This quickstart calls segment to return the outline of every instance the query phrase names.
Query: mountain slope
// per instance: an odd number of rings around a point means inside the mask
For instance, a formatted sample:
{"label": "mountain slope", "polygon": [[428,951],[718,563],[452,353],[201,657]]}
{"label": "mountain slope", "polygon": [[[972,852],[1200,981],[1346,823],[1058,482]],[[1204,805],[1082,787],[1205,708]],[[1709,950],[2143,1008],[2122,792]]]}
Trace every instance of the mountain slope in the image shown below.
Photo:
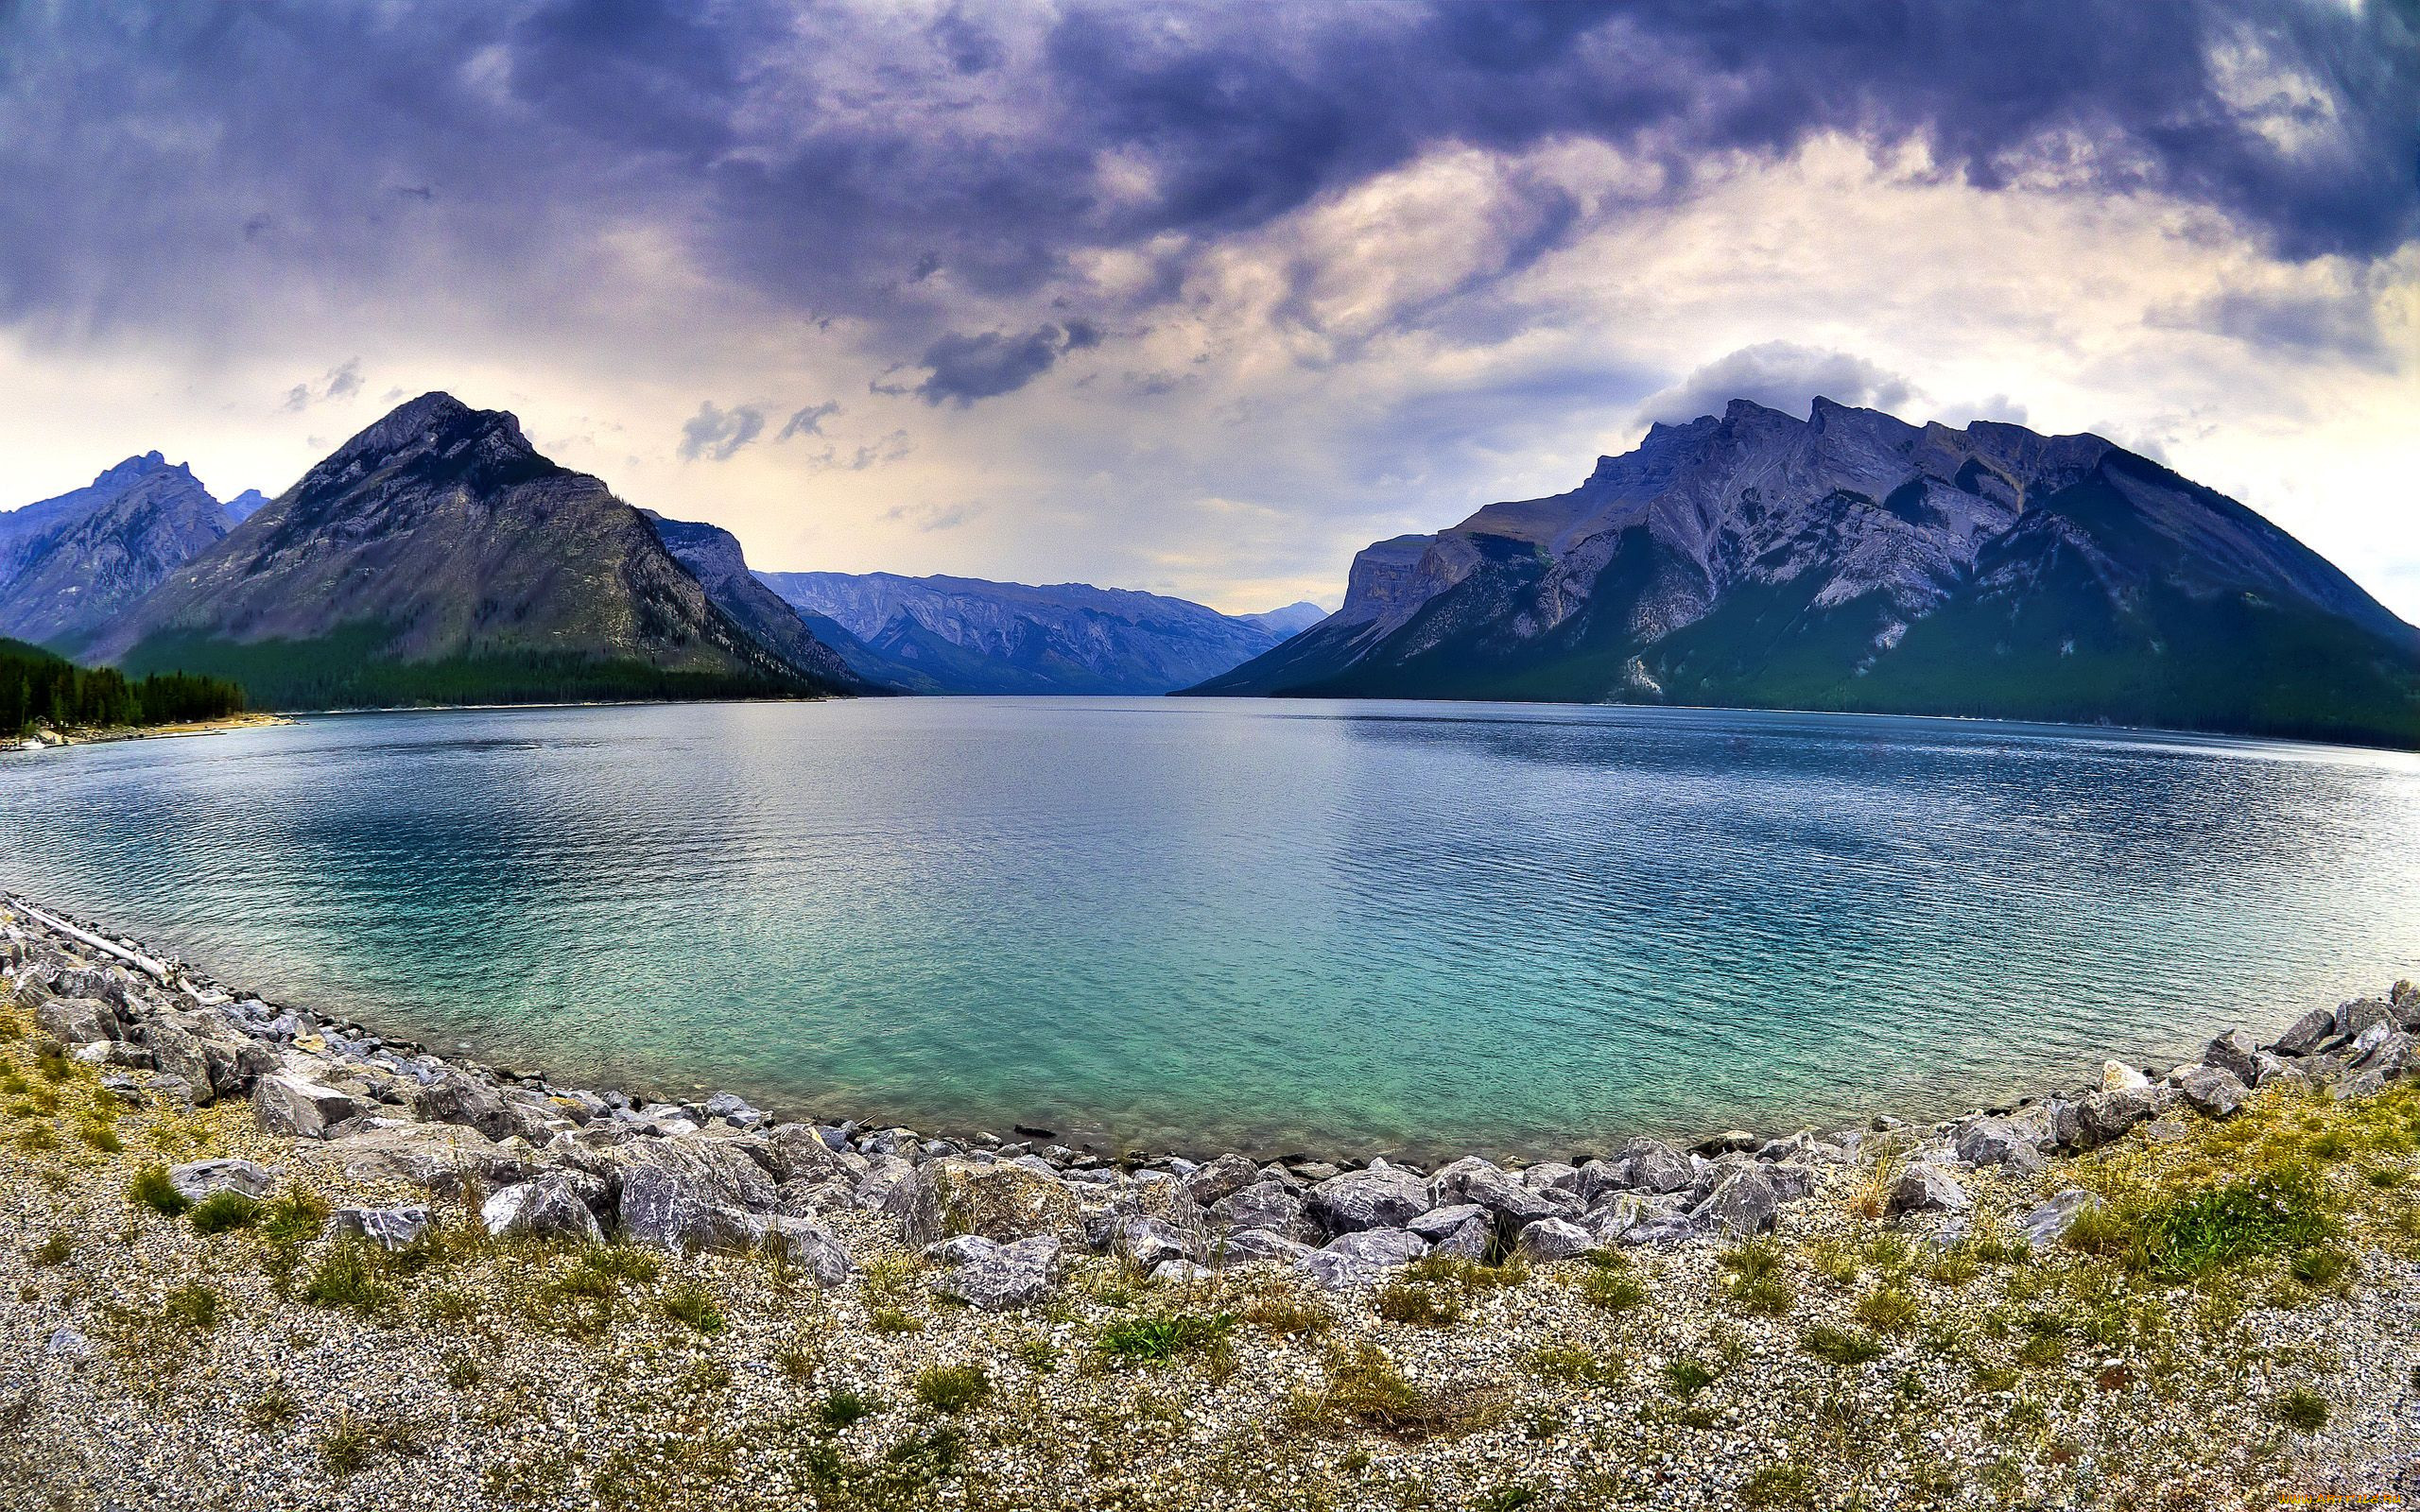
{"label": "mountain slope", "polygon": [[1198,691],[1306,696],[1500,698],[1810,708],[2124,723],[2420,745],[2420,637],[2328,563],[2249,508],[2094,436],[2043,437],[2014,425],[1916,426],[1820,399],[1806,421],[1743,401],[1682,426],[1662,425],[1568,494],[1488,507],[1449,531],[1378,542],[1357,558],[1344,608],[1319,626]]}
{"label": "mountain slope", "polygon": [[838,687],[862,693],[874,688],[850,667],[841,655],[811,629],[800,612],[758,580],[748,567],[740,542],[730,532],[711,524],[670,520],[651,510],[642,510],[667,550],[698,579],[715,604],[758,642],[790,664]]}
{"label": "mountain slope", "polygon": [[759,579],[811,619],[835,625],[848,639],[834,641],[854,667],[868,679],[914,691],[983,694],[1159,695],[1214,677],[1274,646],[1283,638],[1262,627],[1180,598],[1078,584],[1041,587],[949,576],[913,578],[889,574],[758,573]]}
{"label": "mountain slope", "polygon": [[1308,601],[1300,601],[1276,610],[1231,616],[1244,623],[1253,625],[1282,639],[1288,638],[1326,618],[1327,611]]}
{"label": "mountain slope", "polygon": [[560,467],[531,448],[510,414],[473,409],[436,392],[403,404],[317,465],[302,479],[78,648],[134,673],[172,667],[235,679],[261,707],[304,707],[587,698],[804,695],[836,691],[813,670],[795,667],[748,635],[669,554],[648,521],[595,478]]}
{"label": "mountain slope", "polygon": [[38,644],[70,641],[94,629],[147,593],[178,566],[224,538],[233,522],[182,464],[169,464],[155,451],[112,467],[87,488],[0,516],[0,634]]}

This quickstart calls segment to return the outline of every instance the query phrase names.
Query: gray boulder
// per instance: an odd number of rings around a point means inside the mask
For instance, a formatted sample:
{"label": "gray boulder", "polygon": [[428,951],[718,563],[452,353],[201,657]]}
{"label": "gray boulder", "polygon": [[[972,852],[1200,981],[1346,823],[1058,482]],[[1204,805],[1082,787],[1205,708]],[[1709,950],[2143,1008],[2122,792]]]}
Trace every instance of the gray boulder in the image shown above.
{"label": "gray boulder", "polygon": [[2331,1100],[2342,1102],[2360,1099],[2375,1095],[2384,1090],[2386,1081],[2382,1073],[2373,1070],[2364,1070],[2341,1077],[2328,1085],[2328,1094]]}
{"label": "gray boulder", "polygon": [[1058,1239],[1046,1235],[1029,1237],[1006,1246],[970,1233],[943,1242],[947,1247],[940,1256],[949,1266],[932,1279],[931,1287],[940,1294],[984,1311],[1002,1311],[1029,1305],[1049,1296],[1062,1247]]}
{"label": "gray boulder", "polygon": [[327,1141],[327,1155],[340,1161],[345,1175],[361,1181],[398,1180],[419,1185],[441,1196],[459,1196],[473,1185],[489,1190],[528,1179],[536,1169],[527,1157],[499,1145],[469,1127],[443,1125],[408,1125],[351,1132]]}
{"label": "gray boulder", "polygon": [[336,1209],[327,1222],[326,1232],[330,1237],[348,1236],[365,1239],[388,1250],[404,1248],[415,1241],[427,1229],[430,1219],[427,1208],[415,1206],[385,1208],[352,1207]]}
{"label": "gray boulder", "polygon": [[1621,1189],[1660,1194],[1668,1194],[1686,1190],[1696,1182],[1696,1169],[1688,1157],[1665,1142],[1644,1138],[1633,1138],[1610,1160],[1610,1185]]}
{"label": "gray boulder", "polygon": [[1893,1182],[1888,1200],[1888,1211],[1893,1215],[1922,1211],[1963,1211],[1972,1206],[1972,1201],[1959,1182],[1945,1171],[1933,1164],[1921,1161],[1909,1164]]}
{"label": "gray boulder", "polygon": [[1821,1180],[1821,1173],[1816,1167],[1795,1161],[1785,1161],[1763,1166],[1763,1174],[1780,1200],[1786,1203],[1799,1200],[1812,1194]]}
{"label": "gray boulder", "polygon": [[253,1088],[253,1103],[256,1121],[265,1131],[310,1139],[322,1139],[333,1126],[366,1112],[364,1105],[353,1095],[292,1074],[279,1073],[259,1077]]}
{"label": "gray boulder", "polygon": [[844,1245],[827,1229],[803,1218],[782,1215],[768,1219],[760,1242],[761,1247],[786,1260],[791,1265],[804,1272],[819,1287],[826,1290],[844,1284],[857,1270]]}
{"label": "gray boulder", "polygon": [[1381,1228],[1399,1228],[1432,1206],[1426,1182],[1396,1167],[1377,1167],[1326,1178],[1309,1189],[1307,1205],[1312,1215],[1331,1233],[1346,1233]]}
{"label": "gray boulder", "polygon": [[591,1242],[602,1240],[602,1231],[592,1206],[592,1199],[602,1195],[602,1189],[594,1179],[558,1171],[502,1189],[487,1198],[481,1209],[481,1220],[490,1234],[499,1237],[528,1237]]}
{"label": "gray boulder", "polygon": [[1533,1191],[1550,1194],[1560,1193],[1581,1200],[1584,1207],[1586,1195],[1580,1170],[1566,1163],[1543,1160],[1517,1173],[1520,1182]]}
{"label": "gray boulder", "polygon": [[916,1248],[955,1234],[975,1234],[1002,1243],[1046,1233],[1076,1243],[1085,1235],[1081,1205],[1074,1190],[1065,1181],[1015,1163],[955,1157],[926,1161],[894,1188],[885,1209],[900,1220],[903,1240]]}
{"label": "gray boulder", "polygon": [[1156,1263],[1150,1272],[1150,1279],[1155,1284],[1184,1285],[1197,1283],[1211,1279],[1215,1273],[1204,1265],[1184,1259],[1168,1259]]}
{"label": "gray boulder", "polygon": [[1432,1238],[1432,1253],[1440,1256],[1478,1263],[1485,1263],[1493,1250],[1497,1235],[1495,1222],[1484,1210],[1470,1208],[1470,1214],[1452,1228]]}
{"label": "gray boulder", "polygon": [[728,1091],[718,1091],[708,1097],[701,1109],[709,1119],[717,1119],[744,1130],[753,1130],[771,1122],[770,1115],[753,1107],[735,1094]]}
{"label": "gray boulder", "polygon": [[115,1040],[123,1036],[115,1010],[105,1003],[88,998],[54,997],[37,1005],[33,1015],[36,1026],[65,1045],[82,1045],[95,1041]]}
{"label": "gray boulder", "polygon": [[1166,1220],[1151,1215],[1124,1218],[1115,1228],[1113,1246],[1116,1252],[1145,1266],[1154,1266],[1166,1261],[1197,1259],[1198,1247],[1189,1236]]}
{"label": "gray boulder", "polygon": [[1420,1259],[1430,1251],[1428,1242],[1405,1229],[1367,1229],[1341,1235],[1322,1246],[1324,1252],[1379,1267],[1400,1266]]}
{"label": "gray boulder", "polygon": [[1297,1269],[1326,1290],[1351,1290],[1376,1286],[1387,1279],[1390,1267],[1371,1263],[1347,1254],[1322,1248],[1305,1253],[1295,1263]]}
{"label": "gray boulder", "polygon": [[2100,1205],[2100,1199],[2094,1194],[2078,1187],[2062,1191],[2027,1212],[2017,1222],[2019,1230],[2033,1248],[2046,1248],[2061,1240],[2079,1215]]}
{"label": "gray boulder", "polygon": [[1599,1247],[1599,1242],[1588,1230],[1562,1218],[1545,1218],[1521,1228],[1516,1245],[1517,1253],[1532,1261],[1548,1262],[1577,1258]]}
{"label": "gray boulder", "polygon": [[2334,1029],[2337,1036],[2359,1036],[2377,1024],[2393,1022],[2394,1015],[2392,1005],[2384,1001],[2374,999],[2360,999],[2341,1005],[2335,1016]]}
{"label": "gray boulder", "polygon": [[1495,1214],[1500,1226],[1510,1231],[1562,1211],[1560,1206],[1491,1162],[1477,1157],[1465,1157],[1441,1168],[1429,1181],[1430,1201],[1437,1206],[1478,1205]]}
{"label": "gray boulder", "polygon": [[2152,1117],[2156,1109],[2155,1101],[2147,1090],[2128,1087],[2105,1091],[2088,1095],[2078,1106],[2078,1116],[2083,1128],[2094,1143],[2106,1143],[2118,1139],[2133,1126]]}
{"label": "gray boulder", "polygon": [[2279,1037],[2273,1047],[2280,1056],[2297,1057],[2308,1054],[2335,1034],[2336,1014],[2328,1009],[2313,1009],[2302,1016]]}
{"label": "gray boulder", "polygon": [[1956,1146],[1957,1159],[1976,1166],[2002,1166],[2021,1175],[2038,1174],[2048,1163],[2033,1137],[2006,1119],[1985,1118],[1969,1126],[1959,1138]]}
{"label": "gray boulder", "polygon": [[1199,1168],[1184,1178],[1185,1194],[1198,1205],[1210,1207],[1259,1182],[1260,1173],[1254,1162],[1240,1154],[1227,1153]]}
{"label": "gray boulder", "polygon": [[2231,1073],[2240,1081],[2248,1083],[2254,1076],[2256,1049],[2249,1037],[2239,1030],[2231,1030],[2209,1040],[2202,1056],[2202,1063]]}
{"label": "gray boulder", "polygon": [[619,1150],[616,1219],[622,1237],[631,1242],[677,1251],[744,1250],[754,1244],[778,1205],[778,1192],[767,1172],[743,1150],[711,1140],[656,1140],[637,1142]]}
{"label": "gray boulder", "polygon": [[1745,1236],[1768,1231],[1775,1225],[1780,1206],[1779,1196],[1762,1172],[1750,1166],[1733,1170],[1689,1214],[1689,1223],[1701,1231]]}
{"label": "gray boulder", "polygon": [[1269,1229],[1299,1240],[1311,1237],[1314,1232],[1305,1201],[1279,1181],[1264,1179],[1223,1197],[1210,1207],[1208,1216],[1213,1228],[1233,1230],[1254,1228]]}
{"label": "gray boulder", "polygon": [[1312,1252],[1311,1246],[1268,1229],[1248,1228],[1233,1231],[1213,1242],[1209,1248],[1210,1263],[1219,1269],[1264,1262],[1292,1263]]}
{"label": "gray boulder", "polygon": [[860,1157],[866,1163],[866,1171],[857,1179],[853,1197],[858,1207],[871,1210],[888,1211],[892,1209],[901,1185],[913,1176],[915,1167],[905,1160],[892,1156]]}
{"label": "gray boulder", "polygon": [[2225,1119],[2239,1110],[2248,1095],[2246,1086],[2232,1070],[2213,1064],[2205,1064],[2188,1069],[2179,1083],[2185,1101],[2199,1112],[2213,1119]]}
{"label": "gray boulder", "polygon": [[1474,1218],[1492,1223],[1488,1211],[1473,1202],[1437,1208],[1412,1218],[1406,1226],[1408,1229],[1433,1244],[1460,1228]]}
{"label": "gray boulder", "polygon": [[251,1198],[265,1198],[274,1188],[278,1179],[274,1172],[252,1161],[236,1159],[214,1159],[171,1167],[169,1174],[172,1186],[188,1201],[198,1203],[220,1192],[233,1191]]}

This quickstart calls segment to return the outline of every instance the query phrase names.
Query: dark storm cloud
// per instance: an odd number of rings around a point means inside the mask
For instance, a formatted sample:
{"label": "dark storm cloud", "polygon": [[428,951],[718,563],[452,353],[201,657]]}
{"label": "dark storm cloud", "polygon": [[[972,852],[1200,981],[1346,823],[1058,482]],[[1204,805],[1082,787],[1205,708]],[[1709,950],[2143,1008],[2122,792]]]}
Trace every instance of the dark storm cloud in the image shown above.
{"label": "dark storm cloud", "polygon": [[795,437],[819,437],[822,435],[822,421],[839,413],[840,406],[836,400],[800,407],[786,421],[775,438],[777,442],[786,441]]}
{"label": "dark storm cloud", "polygon": [[726,461],[762,434],[766,418],[760,409],[743,404],[726,412],[711,401],[704,401],[691,419],[684,422],[677,455],[684,461],[703,459],[718,462]]}
{"label": "dark storm cloud", "polygon": [[1100,333],[1087,322],[1072,321],[1063,326],[1052,322],[1021,334],[988,333],[945,335],[927,348],[920,362],[930,372],[912,391],[929,404],[955,404],[962,407],[976,400],[998,396],[1020,388],[1054,366],[1064,353],[1098,345]]}
{"label": "dark storm cloud", "polygon": [[[1163,266],[1148,302],[1199,249],[1449,143],[1512,150],[1568,136],[1608,141],[1660,166],[1662,199],[1685,198],[1700,163],[1785,154],[1819,132],[1927,146],[1939,169],[1984,187],[2056,181],[2081,192],[2157,189],[2221,211],[2290,258],[2381,255],[2420,232],[2420,47],[2407,5],[2240,0],[1703,4],[1703,0],[1323,6],[1075,4],[1048,11],[961,5],[921,24],[895,11],[786,7],[770,0],[430,0],[408,8],[322,0],[189,0],[172,8],[0,4],[0,318],[70,330],[265,318],[327,290],[438,299],[425,270],[449,266],[540,298],[574,280],[577,257],[618,230],[654,227],[715,268],[809,314],[861,318],[896,358],[923,351],[926,400],[960,404],[1016,388],[1058,357],[1039,332],[984,332],[968,301],[1042,291],[1082,253],[1124,249]],[[1545,187],[1512,267],[1573,233],[1577,215]],[[1105,187],[1103,161],[1129,165],[1132,189]]]}

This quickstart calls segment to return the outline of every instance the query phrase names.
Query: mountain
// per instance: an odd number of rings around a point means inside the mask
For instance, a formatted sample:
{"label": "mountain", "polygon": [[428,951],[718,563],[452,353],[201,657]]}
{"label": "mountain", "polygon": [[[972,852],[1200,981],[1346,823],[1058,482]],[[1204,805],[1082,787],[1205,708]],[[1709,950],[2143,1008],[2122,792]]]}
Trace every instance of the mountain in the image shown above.
{"label": "mountain", "polygon": [[2046,437],[2014,424],[1922,425],[1820,399],[1805,421],[1745,401],[1683,425],[1656,424],[1633,453],[1604,459],[1579,489],[1548,498],[1488,506],[1448,531],[1378,541],[1357,558],[1340,611],[1272,651],[1195,690],[1202,693],[1646,702],[1953,714],[2143,725],[2420,746],[2420,636],[2313,552],[2242,505],[2094,435]]}
{"label": "mountain", "polygon": [[1295,635],[1326,618],[1327,610],[1309,601],[1300,601],[1276,610],[1233,616],[1237,620],[1259,627],[1282,640]]}
{"label": "mountain", "polygon": [[728,531],[707,524],[670,520],[652,510],[643,510],[667,550],[698,579],[715,604],[759,642],[795,667],[807,670],[835,686],[862,693],[875,690],[809,627],[801,613],[751,574],[739,541]]}
{"label": "mountain", "polygon": [[171,668],[234,679],[261,707],[338,707],[409,703],[809,695],[840,690],[817,667],[794,665],[745,631],[666,550],[652,524],[594,477],[562,468],[534,450],[510,414],[475,409],[434,392],[405,404],[352,439],[76,650],[134,673]]}
{"label": "mountain", "polygon": [[239,524],[250,517],[270,501],[257,490],[247,490],[226,502],[223,507],[232,522]]}
{"label": "mountain", "polygon": [[1159,695],[1214,677],[1279,644],[1281,635],[1187,600],[1072,583],[1043,587],[948,576],[914,578],[887,574],[758,573],[757,576],[821,630],[827,623],[840,633],[832,641],[854,668],[871,680],[911,691],[963,694]]}
{"label": "mountain", "polygon": [[183,464],[169,464],[155,451],[111,467],[86,488],[0,515],[0,634],[37,644],[69,641],[89,632],[149,592],[179,566],[221,540],[234,523]]}

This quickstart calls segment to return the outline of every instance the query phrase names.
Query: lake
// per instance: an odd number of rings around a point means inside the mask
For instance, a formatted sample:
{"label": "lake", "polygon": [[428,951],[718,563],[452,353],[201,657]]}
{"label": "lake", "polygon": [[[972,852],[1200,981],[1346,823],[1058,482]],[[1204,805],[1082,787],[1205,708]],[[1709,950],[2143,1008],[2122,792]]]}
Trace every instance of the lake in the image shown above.
{"label": "lake", "polygon": [[2282,743],[1887,717],[1495,705],[1140,699],[889,699],[842,702],[416,713],[335,716],[206,738],[139,741],[0,759],[0,884],[138,936],[240,987],[561,1078],[675,1093],[726,1086],[790,1114],[859,1115],[959,1131],[1024,1124],[1181,1149],[1574,1153],[1640,1131],[1783,1130],[1883,1110],[1935,1114],[2096,1076],[2105,1052],[2165,1066],[2235,1024],[2267,1038],[2295,1015],[2420,972],[2420,757]]}

